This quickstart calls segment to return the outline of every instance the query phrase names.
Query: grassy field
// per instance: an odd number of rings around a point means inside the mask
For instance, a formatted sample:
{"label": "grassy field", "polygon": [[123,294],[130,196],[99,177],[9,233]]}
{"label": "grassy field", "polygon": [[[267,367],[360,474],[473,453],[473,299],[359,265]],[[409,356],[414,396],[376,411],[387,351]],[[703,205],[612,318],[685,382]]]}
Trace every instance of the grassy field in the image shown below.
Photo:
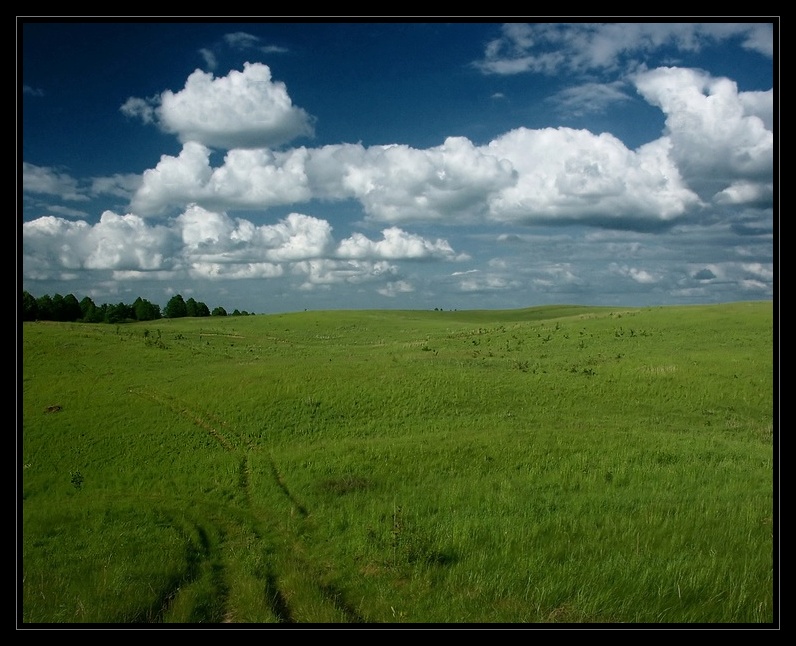
{"label": "grassy field", "polygon": [[118,325],[29,322],[21,329],[21,432],[18,444],[19,556],[19,615],[23,626],[54,623],[451,624],[770,624],[775,621],[774,480],[773,307],[769,301],[704,306],[635,308],[557,306],[503,311],[341,311],[163,320]]}

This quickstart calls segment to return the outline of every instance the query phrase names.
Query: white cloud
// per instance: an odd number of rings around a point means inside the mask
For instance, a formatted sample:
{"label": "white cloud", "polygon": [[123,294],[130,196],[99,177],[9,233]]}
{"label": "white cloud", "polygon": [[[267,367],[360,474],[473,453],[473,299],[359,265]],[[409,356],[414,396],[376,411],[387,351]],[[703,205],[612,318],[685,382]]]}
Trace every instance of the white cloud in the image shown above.
{"label": "white cloud", "polygon": [[744,271],[753,275],[757,278],[770,284],[774,277],[773,270],[773,265],[769,264],[755,263],[741,264],[741,266]]}
{"label": "white cloud", "polygon": [[511,23],[501,26],[501,36],[487,43],[483,59],[472,64],[484,73],[505,75],[531,72],[552,75],[563,71],[578,72],[612,70],[624,65],[634,66],[633,56],[639,57],[665,47],[673,47],[682,51],[697,51],[718,42],[733,38],[743,38],[743,46],[773,58],[773,26],[765,23],[649,23],[541,23],[531,24]]}
{"label": "white cloud", "polygon": [[496,156],[509,161],[517,172],[518,179],[515,185],[504,189],[490,201],[490,214],[493,219],[506,222],[561,221],[588,221],[621,227],[624,223],[663,222],[676,218],[698,202],[697,196],[685,186],[662,141],[651,143],[634,152],[627,149],[621,141],[606,133],[595,135],[587,131],[566,128],[535,130],[519,128],[491,142],[488,149]]}
{"label": "white cloud", "polygon": [[226,77],[214,78],[212,74],[197,70],[188,77],[184,89],[178,92],[164,91],[160,97],[160,105],[156,110],[160,127],[166,132],[176,134],[182,143],[197,142],[207,146],[224,149],[274,147],[301,136],[313,136],[314,131],[311,118],[303,109],[294,107],[283,82],[272,81],[270,67],[259,63],[245,63],[242,72],[233,70]]}
{"label": "white cloud", "polygon": [[142,184],[142,176],[135,174],[116,174],[108,177],[99,177],[91,179],[91,193],[94,195],[111,195],[123,198],[130,199]]}
{"label": "white cloud", "polygon": [[206,262],[218,264],[246,264],[253,261],[276,263],[327,257],[334,247],[330,224],[324,220],[293,212],[278,223],[258,227],[244,219],[234,219],[223,213],[209,211],[193,204],[175,220],[184,244],[184,254],[189,257],[192,264]]}
{"label": "white cloud", "polygon": [[772,117],[773,93],[738,93],[733,82],[688,69],[660,68],[635,76],[640,94],[667,114],[666,134],[632,151],[611,134],[565,128],[515,129],[480,147],[463,137],[450,137],[440,146],[422,150],[397,144],[367,147],[357,144],[330,145],[315,149],[301,147],[282,152],[262,148],[229,150],[221,167],[211,168],[209,147],[189,141],[177,157],[163,156],[156,168],[146,171],[130,209],[144,216],[164,214],[171,208],[182,209],[193,203],[212,210],[255,209],[320,200],[358,199],[368,220],[396,225],[419,221],[462,225],[491,221],[522,224],[583,222],[600,227],[641,230],[670,223],[712,199],[722,204],[761,203],[771,197],[770,182],[773,160],[773,133],[764,126]]}
{"label": "white cloud", "polygon": [[120,216],[106,210],[102,215],[99,223],[94,226],[85,240],[90,249],[83,262],[84,267],[90,269],[127,269],[156,270],[164,267],[164,258],[171,246],[171,232],[163,226],[148,227],[143,219],[131,214]]}
{"label": "white cloud", "polygon": [[54,168],[37,166],[27,162],[23,162],[22,169],[23,191],[27,193],[34,193],[58,196],[62,199],[70,201],[85,201],[89,199],[78,185],[77,180]]}
{"label": "white cloud", "polygon": [[502,291],[519,287],[522,283],[518,280],[501,274],[486,272],[479,270],[475,270],[467,272],[457,272],[451,275],[457,277],[459,290],[463,292],[483,292]]}
{"label": "white cloud", "polygon": [[718,204],[725,204],[729,205],[738,204],[762,204],[767,205],[773,203],[773,184],[763,182],[759,183],[746,181],[739,181],[732,184],[715,195],[713,200]]}
{"label": "white cloud", "polygon": [[385,296],[392,298],[403,293],[409,293],[415,291],[414,287],[408,282],[404,280],[400,280],[396,281],[387,282],[382,288],[377,289],[377,292]]}
{"label": "white cloud", "polygon": [[162,156],[157,168],[144,172],[143,182],[132,203],[132,210],[146,215],[162,214],[170,207],[183,207],[188,203],[197,203],[212,209],[263,208],[318,199],[359,199],[369,219],[391,223],[435,220],[461,223],[476,221],[486,213],[489,196],[516,181],[510,162],[498,159],[489,149],[476,147],[466,138],[448,138],[442,146],[426,150],[397,145],[366,148],[349,144],[311,149],[299,148],[284,152],[265,150],[230,150],[220,168],[210,169],[210,149],[195,143],[187,143],[178,157]]}
{"label": "white cloud", "polygon": [[194,278],[217,279],[267,279],[281,277],[284,273],[284,267],[278,264],[263,262],[255,262],[231,264],[197,261],[190,264],[189,271],[190,276]]}
{"label": "white cloud", "polygon": [[629,278],[638,283],[643,284],[655,284],[662,278],[644,269],[611,263],[610,268],[613,273]]}
{"label": "white cloud", "polygon": [[165,226],[148,227],[140,217],[133,215],[118,216],[107,210],[102,215],[100,221],[93,226],[83,221],[74,222],[51,216],[43,217],[23,224],[24,254],[23,263],[28,270],[42,277],[53,277],[63,270],[92,269],[126,269],[149,270],[167,267],[167,257],[174,243],[173,235]]}
{"label": "white cloud", "polygon": [[393,281],[395,285],[384,288],[396,294],[402,284],[393,280],[398,269],[389,261],[427,259],[456,259],[456,254],[445,239],[429,240],[396,228],[385,229],[382,240],[372,241],[358,233],[338,243],[333,237],[331,225],[325,220],[298,213],[291,213],[276,223],[257,226],[248,220],[190,205],[184,212],[164,225],[151,225],[137,214],[119,215],[107,210],[95,225],[47,216],[23,224],[25,274],[32,279],[46,280],[83,270],[103,270],[116,272],[119,277],[148,277],[161,280],[181,272],[194,278],[213,279],[276,278],[287,274],[303,276],[304,287],[344,282]]}
{"label": "white cloud", "polygon": [[570,115],[580,117],[587,114],[604,112],[610,106],[629,101],[630,97],[622,90],[622,82],[617,82],[602,84],[591,82],[567,88],[552,96],[550,100],[558,104],[560,110]]}
{"label": "white cloud", "polygon": [[120,107],[120,111],[127,117],[141,119],[142,123],[149,124],[156,123],[156,108],[158,100],[156,97],[145,99],[131,97]]}
{"label": "white cloud", "polygon": [[475,147],[468,139],[461,137],[450,137],[440,146],[421,151],[404,145],[377,146],[366,149],[362,158],[345,166],[342,183],[352,196],[361,202],[369,218],[375,221],[395,223],[417,221],[448,221],[463,223],[476,221],[485,215],[489,196],[514,183],[515,178],[511,165],[497,156],[490,150]]}
{"label": "white cloud", "polygon": [[211,70],[215,70],[217,66],[217,59],[215,54],[212,50],[205,48],[201,48],[199,52],[205,62],[206,67]]}
{"label": "white cloud", "polygon": [[244,49],[254,47],[259,43],[259,38],[251,34],[244,32],[225,33],[224,38],[225,42],[230,46],[236,49]]}
{"label": "white cloud", "polygon": [[330,254],[334,246],[331,226],[327,221],[297,213],[292,213],[277,224],[264,226],[259,228],[255,240],[268,248],[267,257],[275,261],[294,261],[312,258],[324,258]]}
{"label": "white cloud", "polygon": [[742,106],[744,114],[748,116],[758,116],[763,122],[764,127],[768,130],[773,131],[774,123],[774,116],[773,89],[765,91],[750,91],[738,93],[738,99]]}
{"label": "white cloud", "polygon": [[383,241],[373,241],[358,233],[342,241],[338,246],[337,255],[342,258],[362,259],[367,258],[396,259],[419,259],[435,257],[446,258],[454,257],[455,253],[448,242],[442,239],[432,241],[413,234],[409,234],[397,227],[392,227],[382,231]]}
{"label": "white cloud", "polygon": [[177,205],[181,206],[200,201],[196,198],[203,194],[207,183],[212,175],[212,170],[209,163],[209,150],[201,144],[190,142],[184,145],[178,157],[163,155],[157,166],[144,172],[141,186],[136,193],[131,203],[132,210],[142,215],[160,214],[165,212],[169,206]]}
{"label": "white cloud", "polygon": [[358,284],[365,282],[387,280],[397,273],[397,268],[386,261],[353,260],[315,259],[297,262],[292,264],[292,273],[304,276],[304,281],[301,286],[302,289],[313,289],[317,287],[343,283]]}
{"label": "white cloud", "polygon": [[635,81],[639,93],[652,104],[660,107],[666,115],[666,131],[671,144],[671,156],[691,185],[707,190],[719,183],[719,190],[734,180],[743,179],[769,180],[773,171],[774,133],[766,128],[766,122],[770,120],[768,102],[773,100],[773,93],[739,94],[736,84],[729,79],[712,77],[706,73],[691,69],[664,67],[637,75]]}
{"label": "white cloud", "polygon": [[257,207],[296,203],[308,201],[312,196],[308,186],[308,180],[305,168],[308,153],[303,147],[282,153],[263,150],[232,150],[227,153],[223,166],[213,171],[208,183],[196,198],[212,201],[216,201],[225,208]]}

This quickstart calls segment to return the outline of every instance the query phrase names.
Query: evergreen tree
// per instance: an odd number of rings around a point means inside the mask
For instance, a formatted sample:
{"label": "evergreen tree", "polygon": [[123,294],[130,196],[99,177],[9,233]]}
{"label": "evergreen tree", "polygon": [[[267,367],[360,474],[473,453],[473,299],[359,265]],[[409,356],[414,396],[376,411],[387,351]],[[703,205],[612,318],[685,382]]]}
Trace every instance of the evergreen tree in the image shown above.
{"label": "evergreen tree", "polygon": [[227,312],[224,308],[219,306],[219,307],[214,308],[212,312],[212,316],[227,316]]}

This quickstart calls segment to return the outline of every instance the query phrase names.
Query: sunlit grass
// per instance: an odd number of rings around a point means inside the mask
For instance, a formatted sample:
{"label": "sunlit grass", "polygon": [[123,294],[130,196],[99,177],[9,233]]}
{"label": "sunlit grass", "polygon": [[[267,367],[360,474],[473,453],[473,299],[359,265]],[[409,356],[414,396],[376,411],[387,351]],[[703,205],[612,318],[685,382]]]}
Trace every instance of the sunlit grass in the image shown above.
{"label": "sunlit grass", "polygon": [[498,312],[311,312],[263,316],[167,320],[118,326],[46,323],[24,323],[20,460],[22,513],[21,616],[27,623],[488,623],[770,623],[774,620],[773,505],[773,331],[771,303],[742,303],[717,306],[628,309],[560,307]]}

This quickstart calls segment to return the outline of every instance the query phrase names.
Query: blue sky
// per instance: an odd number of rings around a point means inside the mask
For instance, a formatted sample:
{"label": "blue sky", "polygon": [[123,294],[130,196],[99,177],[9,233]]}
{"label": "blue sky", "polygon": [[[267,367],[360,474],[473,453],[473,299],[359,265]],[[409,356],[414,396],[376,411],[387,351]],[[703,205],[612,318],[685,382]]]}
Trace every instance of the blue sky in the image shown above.
{"label": "blue sky", "polygon": [[638,306],[773,299],[777,281],[778,183],[778,19],[739,23],[602,23],[185,21],[75,22],[18,18],[18,262],[22,288],[32,294],[89,296],[97,303],[132,303],[139,295],[163,307],[175,293],[222,308],[264,313],[319,309],[504,309],[557,303]]}

